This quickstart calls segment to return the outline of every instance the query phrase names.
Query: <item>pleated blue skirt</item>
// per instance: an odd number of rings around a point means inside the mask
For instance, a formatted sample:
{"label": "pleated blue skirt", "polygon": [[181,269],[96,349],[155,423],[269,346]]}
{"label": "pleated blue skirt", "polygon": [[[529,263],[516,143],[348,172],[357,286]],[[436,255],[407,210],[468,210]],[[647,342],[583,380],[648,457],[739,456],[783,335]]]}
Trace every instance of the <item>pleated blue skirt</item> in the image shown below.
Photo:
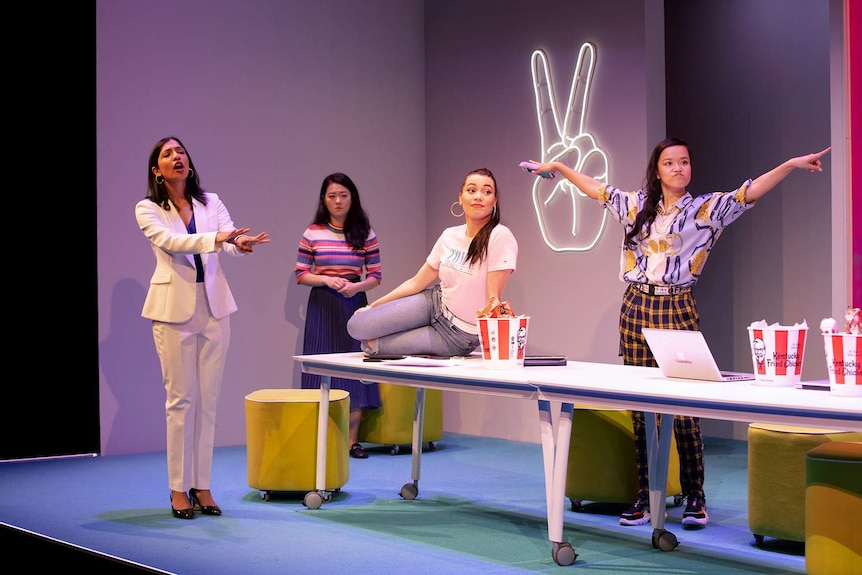
{"label": "pleated blue skirt", "polygon": [[[367,297],[365,292],[359,292],[350,299],[325,286],[316,286],[311,289],[308,302],[304,334],[303,353],[307,355],[313,354],[355,352],[361,351],[360,342],[349,335],[346,328],[347,321],[356,310],[367,305]],[[331,377],[330,389],[345,390],[350,394],[350,408],[375,408],[380,406],[381,402],[378,384],[365,384],[355,379]],[[321,375],[302,373],[301,388],[306,389],[319,389],[321,384]]]}

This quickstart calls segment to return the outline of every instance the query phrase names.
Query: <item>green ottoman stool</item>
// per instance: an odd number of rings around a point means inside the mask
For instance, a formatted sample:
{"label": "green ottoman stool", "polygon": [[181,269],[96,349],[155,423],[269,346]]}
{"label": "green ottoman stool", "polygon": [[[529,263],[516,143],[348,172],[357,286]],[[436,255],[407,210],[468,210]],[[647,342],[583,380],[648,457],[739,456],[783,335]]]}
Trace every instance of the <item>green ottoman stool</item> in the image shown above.
{"label": "green ottoman stool", "polygon": [[[571,501],[571,510],[581,511],[583,501],[628,504],[633,503],[638,491],[638,483],[633,430],[630,411],[605,409],[588,406],[574,406],[567,470],[565,494]],[[675,438],[671,438],[670,457],[668,467],[667,494],[674,497],[674,505],[679,506],[683,501],[679,479],[679,461]]]}
{"label": "green ottoman stool", "polygon": [[751,423],[748,428],[748,524],[757,546],[762,547],[765,536],[790,541],[805,542],[805,532],[806,453],[817,446],[837,441],[862,441],[862,433],[761,423]]}
{"label": "green ottoman stool", "polygon": [[[416,391],[414,387],[382,383],[378,383],[382,405],[375,409],[364,409],[358,432],[359,441],[386,445],[390,445],[390,454],[398,454],[402,445],[412,446]],[[436,442],[440,440],[443,434],[443,396],[441,390],[425,389],[422,442],[427,444],[430,451],[436,450]]]}
{"label": "green ottoman stool", "polygon": [[862,516],[862,442],[832,442],[815,447],[806,454],[805,543],[805,561],[807,575],[862,575],[862,530],[859,526],[859,521]]}
{"label": "green ottoman stool", "polygon": [[[310,491],[317,488],[318,416],[322,391],[315,389],[260,389],[245,396],[246,422],[247,476],[249,486],[259,490],[262,499],[268,501],[274,492]],[[342,390],[330,390],[326,456],[325,490],[339,491],[349,478],[348,434],[349,422],[349,392]]]}

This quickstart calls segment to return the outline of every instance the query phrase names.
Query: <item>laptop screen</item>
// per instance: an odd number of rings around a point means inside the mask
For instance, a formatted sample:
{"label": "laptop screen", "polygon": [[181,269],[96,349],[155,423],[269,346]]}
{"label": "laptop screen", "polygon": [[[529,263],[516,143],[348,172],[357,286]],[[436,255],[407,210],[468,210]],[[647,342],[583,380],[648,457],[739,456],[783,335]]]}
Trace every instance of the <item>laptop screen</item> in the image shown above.
{"label": "laptop screen", "polygon": [[719,368],[701,331],[693,330],[643,328],[643,333],[664,377],[692,379],[711,381],[727,381],[754,380],[754,374],[734,372],[722,372]]}

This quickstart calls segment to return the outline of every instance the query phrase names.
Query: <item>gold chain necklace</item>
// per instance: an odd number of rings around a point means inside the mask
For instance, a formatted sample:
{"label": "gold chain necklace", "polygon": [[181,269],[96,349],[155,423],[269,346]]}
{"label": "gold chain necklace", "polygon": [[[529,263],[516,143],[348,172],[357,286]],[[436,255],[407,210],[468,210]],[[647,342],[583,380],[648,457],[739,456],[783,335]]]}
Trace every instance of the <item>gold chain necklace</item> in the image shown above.
{"label": "gold chain necklace", "polygon": [[661,203],[657,207],[657,215],[654,221],[654,229],[657,234],[663,236],[667,235],[669,230],[672,225],[675,218],[674,216],[675,208],[671,208],[670,210],[665,209]]}

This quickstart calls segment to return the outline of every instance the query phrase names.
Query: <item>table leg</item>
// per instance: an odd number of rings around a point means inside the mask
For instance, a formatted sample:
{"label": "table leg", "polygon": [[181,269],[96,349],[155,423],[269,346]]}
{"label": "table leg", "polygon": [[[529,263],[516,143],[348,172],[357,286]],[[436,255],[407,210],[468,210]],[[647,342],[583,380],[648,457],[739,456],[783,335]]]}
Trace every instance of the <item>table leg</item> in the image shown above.
{"label": "table leg", "polygon": [[570,403],[563,403],[560,408],[560,414],[555,438],[550,400],[539,400],[538,404],[541,440],[542,441],[549,540],[552,544],[552,558],[561,566],[571,565],[578,557],[571,545],[563,540],[563,534],[565,489],[568,455],[574,406]]}
{"label": "table leg", "polygon": [[316,491],[308,492],[302,501],[309,509],[318,509],[323,502],[329,500],[330,496],[326,491],[326,475],[327,453],[329,406],[331,377],[324,375],[321,379],[321,395],[318,410],[316,478]]}
{"label": "table leg", "polygon": [[422,440],[424,433],[424,409],[426,393],[426,388],[416,388],[416,392],[414,408],[412,448],[412,471],[411,476],[412,482],[403,485],[400,494],[405,499],[411,500],[417,498],[419,490],[418,485],[421,471]]}
{"label": "table leg", "polygon": [[648,457],[649,481],[649,494],[651,518],[651,523],[653,527],[652,542],[653,546],[667,552],[674,549],[679,545],[674,534],[664,529],[665,521],[667,490],[667,481],[670,452],[671,439],[673,432],[673,414],[662,414],[660,431],[656,424],[657,418],[655,413],[645,411],[644,416]]}

